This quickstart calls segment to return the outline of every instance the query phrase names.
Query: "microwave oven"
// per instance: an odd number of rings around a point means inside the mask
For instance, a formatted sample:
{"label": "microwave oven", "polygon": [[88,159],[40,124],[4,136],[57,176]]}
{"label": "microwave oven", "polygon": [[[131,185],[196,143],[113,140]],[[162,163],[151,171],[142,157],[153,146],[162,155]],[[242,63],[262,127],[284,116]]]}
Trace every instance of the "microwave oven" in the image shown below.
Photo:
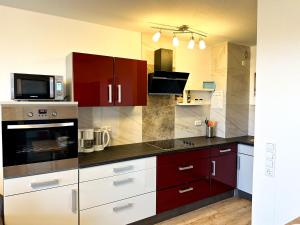
{"label": "microwave oven", "polygon": [[30,74],[12,73],[11,76],[11,92],[13,100],[42,100],[63,101],[65,98],[65,89],[63,80],[63,76],[42,75]]}

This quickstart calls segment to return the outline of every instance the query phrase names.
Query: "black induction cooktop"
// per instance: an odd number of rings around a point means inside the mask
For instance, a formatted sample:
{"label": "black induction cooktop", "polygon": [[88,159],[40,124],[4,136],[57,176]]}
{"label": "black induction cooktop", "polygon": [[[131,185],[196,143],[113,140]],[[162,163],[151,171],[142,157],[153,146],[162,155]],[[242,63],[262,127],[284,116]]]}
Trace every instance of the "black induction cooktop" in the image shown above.
{"label": "black induction cooktop", "polygon": [[161,149],[168,150],[175,149],[186,148],[195,146],[195,143],[192,141],[188,139],[179,139],[181,140],[175,139],[171,139],[169,140],[163,140],[157,141],[147,142],[147,144],[157,147]]}

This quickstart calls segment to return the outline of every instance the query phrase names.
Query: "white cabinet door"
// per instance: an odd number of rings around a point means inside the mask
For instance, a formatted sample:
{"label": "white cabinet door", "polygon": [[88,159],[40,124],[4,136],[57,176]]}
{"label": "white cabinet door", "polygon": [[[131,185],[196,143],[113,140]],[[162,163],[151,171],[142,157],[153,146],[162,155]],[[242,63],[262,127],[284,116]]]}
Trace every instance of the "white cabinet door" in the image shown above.
{"label": "white cabinet door", "polygon": [[237,179],[238,179],[237,183],[237,187],[238,189],[247,193],[252,194],[252,190],[253,174],[253,156],[246,155],[242,154],[238,154],[238,170]]}
{"label": "white cabinet door", "polygon": [[150,193],[130,198],[101,206],[81,211],[80,212],[80,225],[125,225],[149,217],[156,215],[156,192]]}
{"label": "white cabinet door", "polygon": [[105,204],[127,198],[146,193],[156,191],[156,169],[154,168],[126,174],[86,182],[82,182],[79,184],[80,192],[80,210],[85,209]]}
{"label": "white cabinet door", "polygon": [[67,186],[32,192],[16,195],[5,197],[4,200],[5,224],[8,225],[78,225],[78,184]]}

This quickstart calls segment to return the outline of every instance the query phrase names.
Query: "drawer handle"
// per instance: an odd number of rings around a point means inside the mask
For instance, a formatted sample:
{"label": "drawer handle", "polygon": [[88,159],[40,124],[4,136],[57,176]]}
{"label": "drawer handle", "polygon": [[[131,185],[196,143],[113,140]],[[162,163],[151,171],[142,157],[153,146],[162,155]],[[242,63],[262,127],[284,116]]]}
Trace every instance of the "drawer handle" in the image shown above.
{"label": "drawer handle", "polygon": [[118,212],[129,208],[133,207],[133,203],[128,203],[128,204],[121,206],[115,207],[114,206],[113,211],[117,213]]}
{"label": "drawer handle", "polygon": [[233,150],[231,149],[226,149],[224,150],[220,150],[220,154],[221,153],[231,152]]}
{"label": "drawer handle", "polygon": [[124,184],[131,183],[135,180],[133,178],[129,178],[127,179],[116,181],[114,181],[113,184],[115,186],[123,185]]}
{"label": "drawer handle", "polygon": [[192,165],[188,165],[190,166],[182,167],[178,167],[178,170],[181,171],[189,170],[194,168],[194,166]]}
{"label": "drawer handle", "polygon": [[126,166],[117,168],[113,168],[113,172],[118,173],[119,173],[132,170],[134,169],[134,166],[132,165],[128,165],[130,166]]}
{"label": "drawer handle", "polygon": [[189,187],[189,188],[177,191],[181,194],[192,191],[195,189],[193,187]]}
{"label": "drawer handle", "polygon": [[30,184],[32,188],[36,189],[39,188],[50,186],[55,186],[59,184],[59,179],[54,179],[52,180],[40,182],[33,182]]}

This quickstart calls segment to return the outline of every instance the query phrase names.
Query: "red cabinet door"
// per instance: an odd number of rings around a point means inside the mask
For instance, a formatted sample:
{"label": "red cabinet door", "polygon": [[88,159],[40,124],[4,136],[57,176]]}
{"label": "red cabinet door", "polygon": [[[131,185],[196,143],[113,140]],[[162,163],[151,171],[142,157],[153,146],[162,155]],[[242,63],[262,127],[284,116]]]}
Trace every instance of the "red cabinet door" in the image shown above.
{"label": "red cabinet door", "polygon": [[237,154],[235,153],[228,153],[230,154],[219,155],[221,156],[216,156],[211,158],[212,167],[211,176],[211,194],[214,195],[220,194],[231,190],[234,190],[236,186],[237,172]]}
{"label": "red cabinet door", "polygon": [[189,182],[201,179],[205,179],[209,180],[210,170],[209,149],[202,149],[202,150],[179,153],[176,153],[161,155],[157,157],[157,190],[160,190]]}
{"label": "red cabinet door", "polygon": [[206,180],[198,180],[198,181],[185,184],[171,188],[163,190],[157,191],[157,214],[162,212],[176,208],[197,201],[207,198],[210,194],[209,184],[209,180],[208,179]]}
{"label": "red cabinet door", "polygon": [[114,78],[113,73],[113,69],[114,61],[113,57],[95,55],[89,54],[77,53],[73,53],[73,68],[74,100],[78,102],[80,107],[105,106],[110,106],[114,104],[113,91],[114,86],[113,85]]}
{"label": "red cabinet door", "polygon": [[115,58],[114,66],[115,86],[115,92],[114,90],[115,96],[114,100],[116,106],[139,106],[147,104],[147,62],[145,61],[129,59],[119,58]]}

